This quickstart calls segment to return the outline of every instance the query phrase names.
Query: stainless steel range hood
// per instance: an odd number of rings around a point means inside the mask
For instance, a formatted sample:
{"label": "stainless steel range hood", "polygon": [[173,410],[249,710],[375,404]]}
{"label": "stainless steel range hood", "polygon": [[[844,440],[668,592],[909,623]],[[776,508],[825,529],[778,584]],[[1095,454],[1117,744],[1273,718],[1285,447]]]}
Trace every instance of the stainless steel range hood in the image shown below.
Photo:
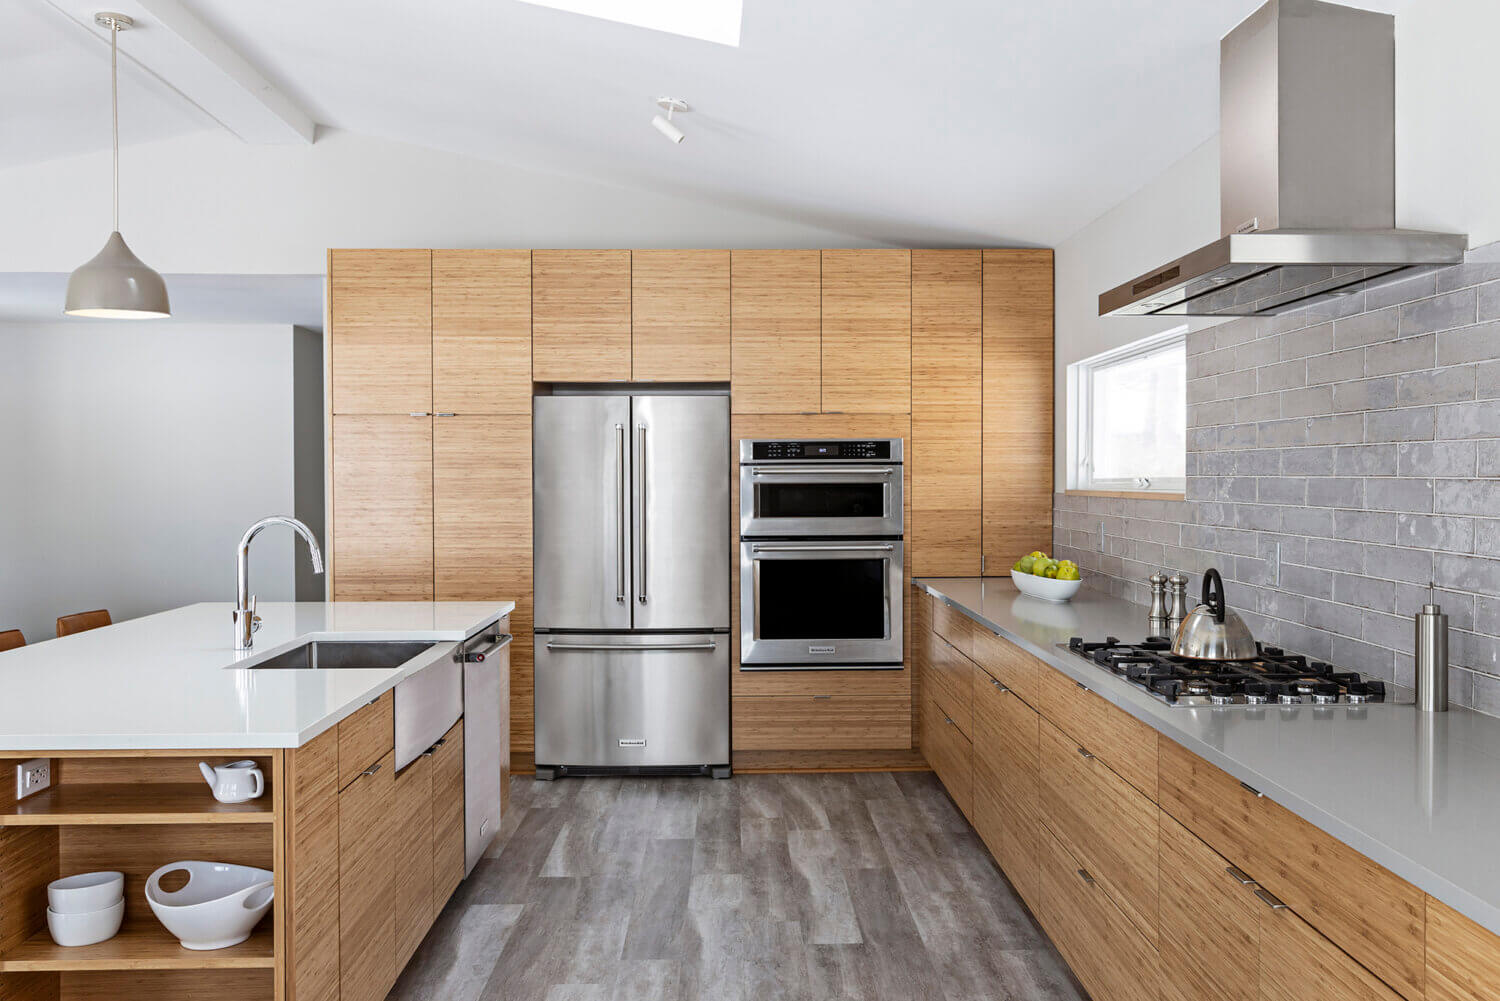
{"label": "stainless steel range hood", "polygon": [[1280,313],[1462,261],[1468,236],[1395,229],[1394,17],[1313,0],[1271,0],[1222,39],[1220,69],[1221,239],[1099,295],[1099,315],[1255,315]]}

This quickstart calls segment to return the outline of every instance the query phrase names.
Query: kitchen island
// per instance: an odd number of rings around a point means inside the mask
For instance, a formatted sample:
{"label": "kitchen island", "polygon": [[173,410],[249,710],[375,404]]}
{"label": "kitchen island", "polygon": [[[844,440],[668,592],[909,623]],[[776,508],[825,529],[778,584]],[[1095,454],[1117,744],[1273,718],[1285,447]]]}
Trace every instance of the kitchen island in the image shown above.
{"label": "kitchen island", "polygon": [[[1138,640],[1148,634],[1145,608],[1086,589],[1065,605],[1022,596],[1009,579],[948,578],[915,580],[914,641],[923,708],[922,745],[929,761],[1079,976],[1096,996],[1153,996],[1156,983],[1178,985],[1178,997],[1258,996],[1460,999],[1490,997],[1500,958],[1500,875],[1490,847],[1500,816],[1500,720],[1463,709],[1427,715],[1408,704],[1188,707],[1171,705],[1066,648],[1070,638]],[[1081,929],[1091,924],[1112,934],[1111,952],[1133,958],[1128,964],[1097,963]],[[1349,992],[1320,993],[1320,979],[1344,982]]]}
{"label": "kitchen island", "polygon": [[[0,1000],[151,996],[156,1001],[195,998],[382,998],[465,872],[465,721],[462,716],[398,773],[394,690],[417,673],[507,630],[511,601],[266,603],[252,650],[234,650],[230,603],[201,603],[0,654]],[[187,951],[154,919],[142,895],[146,877],[166,863],[189,859],[226,862],[274,870],[276,903],[248,940],[228,949]],[[118,936],[96,945],[72,948],[54,946],[46,929],[46,884],[61,875],[115,869],[126,873],[125,922]],[[219,804],[198,771],[200,760],[213,764],[252,759],[265,776],[266,794],[243,804]],[[308,643],[384,645],[387,660],[378,667],[286,667]],[[33,757],[48,761],[51,787],[18,800],[13,766]],[[508,700],[508,649],[497,650],[502,700]]]}

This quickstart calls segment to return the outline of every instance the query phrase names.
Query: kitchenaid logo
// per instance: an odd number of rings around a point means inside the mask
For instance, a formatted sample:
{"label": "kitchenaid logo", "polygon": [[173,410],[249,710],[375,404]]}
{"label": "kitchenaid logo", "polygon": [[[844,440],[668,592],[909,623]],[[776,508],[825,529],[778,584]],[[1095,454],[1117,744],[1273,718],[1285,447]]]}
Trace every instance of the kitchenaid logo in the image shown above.
{"label": "kitchenaid logo", "polygon": [[832,645],[824,646],[809,646],[808,651],[810,655],[819,655],[834,654],[836,651],[836,647]]}
{"label": "kitchenaid logo", "polygon": [[622,738],[618,740],[618,746],[623,747],[643,748],[648,744],[645,738]]}

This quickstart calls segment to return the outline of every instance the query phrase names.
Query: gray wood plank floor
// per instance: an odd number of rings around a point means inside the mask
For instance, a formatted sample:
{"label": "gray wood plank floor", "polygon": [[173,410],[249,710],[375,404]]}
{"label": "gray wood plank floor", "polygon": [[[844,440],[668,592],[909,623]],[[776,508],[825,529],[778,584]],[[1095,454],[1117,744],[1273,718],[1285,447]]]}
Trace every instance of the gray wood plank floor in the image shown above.
{"label": "gray wood plank floor", "polygon": [[520,775],[513,780],[509,815],[487,856],[455,894],[389,997],[394,1001],[781,1001],[995,1001],[1079,1001],[1085,994],[931,773],[744,775],[725,782],[694,778],[589,778],[540,783]]}

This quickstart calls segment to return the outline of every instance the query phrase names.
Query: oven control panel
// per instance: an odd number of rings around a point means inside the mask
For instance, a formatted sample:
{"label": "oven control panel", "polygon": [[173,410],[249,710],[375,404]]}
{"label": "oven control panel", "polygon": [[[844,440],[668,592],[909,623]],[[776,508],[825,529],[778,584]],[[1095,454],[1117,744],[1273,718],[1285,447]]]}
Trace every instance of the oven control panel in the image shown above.
{"label": "oven control panel", "polygon": [[899,455],[892,456],[892,439],[877,439],[873,440],[765,440],[746,443],[751,445],[749,458],[756,461],[775,460],[826,460],[847,462],[853,460],[899,461]]}

